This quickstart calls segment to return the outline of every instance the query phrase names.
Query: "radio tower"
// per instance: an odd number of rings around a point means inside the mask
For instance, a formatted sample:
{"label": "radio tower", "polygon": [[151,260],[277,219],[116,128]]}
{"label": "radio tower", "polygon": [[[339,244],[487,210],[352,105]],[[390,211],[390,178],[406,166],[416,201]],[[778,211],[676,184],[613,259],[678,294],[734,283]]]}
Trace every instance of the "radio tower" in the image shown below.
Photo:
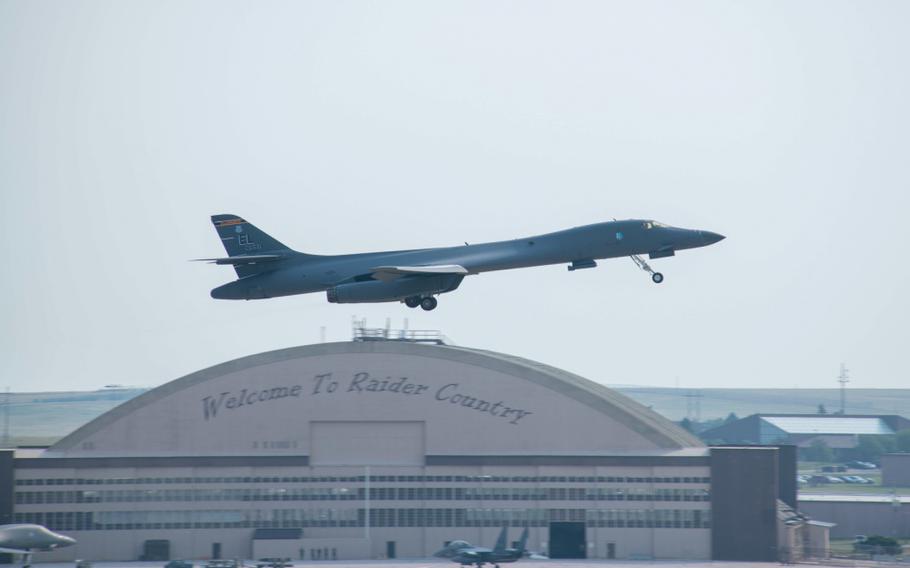
{"label": "radio tower", "polygon": [[840,383],[840,414],[843,415],[845,414],[846,383],[850,382],[849,381],[848,376],[848,370],[842,362],[840,368],[840,374],[838,378],[838,382]]}

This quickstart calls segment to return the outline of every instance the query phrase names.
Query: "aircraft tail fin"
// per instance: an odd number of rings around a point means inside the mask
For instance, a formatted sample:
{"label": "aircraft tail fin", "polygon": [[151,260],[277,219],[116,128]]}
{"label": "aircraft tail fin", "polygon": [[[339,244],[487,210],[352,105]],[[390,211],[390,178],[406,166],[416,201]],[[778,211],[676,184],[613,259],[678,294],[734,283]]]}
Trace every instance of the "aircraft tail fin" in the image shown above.
{"label": "aircraft tail fin", "polygon": [[[274,260],[279,260],[285,257],[295,256],[299,254],[237,215],[226,214],[211,215],[211,220],[229,257],[257,257],[261,259],[270,256]],[[227,264],[233,264],[238,277],[244,277],[271,269],[270,263],[254,262],[249,263],[233,262],[221,262]]]}
{"label": "aircraft tail fin", "polygon": [[501,553],[505,551],[507,542],[506,543],[507,535],[507,527],[503,527],[500,532],[494,547],[493,552],[496,553]]}
{"label": "aircraft tail fin", "polygon": [[211,216],[212,222],[229,256],[285,252],[294,252],[286,246],[237,215],[221,214]]}
{"label": "aircraft tail fin", "polygon": [[528,527],[525,527],[521,535],[519,543],[517,550],[519,554],[523,554],[525,552],[528,538],[529,536],[529,531]]}

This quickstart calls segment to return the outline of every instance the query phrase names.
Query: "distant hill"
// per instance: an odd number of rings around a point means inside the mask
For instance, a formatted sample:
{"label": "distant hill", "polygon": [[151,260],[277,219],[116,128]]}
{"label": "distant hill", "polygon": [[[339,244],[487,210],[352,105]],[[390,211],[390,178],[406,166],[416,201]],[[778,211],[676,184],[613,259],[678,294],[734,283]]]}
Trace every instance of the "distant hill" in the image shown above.
{"label": "distant hill", "polygon": [[[840,408],[840,391],[836,389],[682,389],[649,387],[615,386],[614,389],[651,408],[671,420],[678,421],[686,417],[695,418],[697,409],[701,420],[725,417],[732,412],[741,417],[756,413],[816,413],[821,403],[832,414]],[[118,388],[93,391],[26,393],[10,393],[8,407],[4,393],[0,393],[0,429],[3,424],[3,412],[9,411],[9,435],[8,446],[23,445],[49,445],[103,413],[147,390],[142,388]],[[853,414],[896,414],[910,417],[910,389],[847,389],[847,412]]]}

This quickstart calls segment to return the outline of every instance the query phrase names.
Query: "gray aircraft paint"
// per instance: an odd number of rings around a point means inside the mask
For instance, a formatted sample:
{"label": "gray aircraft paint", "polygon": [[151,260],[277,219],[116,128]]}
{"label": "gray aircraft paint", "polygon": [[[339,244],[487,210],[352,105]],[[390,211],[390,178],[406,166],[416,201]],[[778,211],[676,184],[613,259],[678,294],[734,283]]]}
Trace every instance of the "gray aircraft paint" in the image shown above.
{"label": "gray aircraft paint", "polygon": [[[211,296],[217,299],[259,299],[326,291],[330,302],[349,303],[402,301],[406,298],[424,298],[456,290],[465,275],[495,271],[567,263],[570,270],[596,267],[596,260],[648,254],[651,259],[673,256],[676,251],[706,246],[722,240],[723,236],[713,232],[672,227],[651,220],[627,220],[598,223],[514,240],[450,247],[325,256],[302,253],[292,250],[235,214],[212,215],[212,220],[228,254],[228,258],[202,259],[219,264],[233,264],[240,279],[212,289]],[[394,269],[402,272],[390,274],[382,269]],[[657,272],[655,282],[663,281]]]}
{"label": "gray aircraft paint", "polygon": [[0,526],[0,551],[17,551],[21,552],[46,551],[75,544],[75,539],[54,532],[41,525],[31,524],[13,524]]}

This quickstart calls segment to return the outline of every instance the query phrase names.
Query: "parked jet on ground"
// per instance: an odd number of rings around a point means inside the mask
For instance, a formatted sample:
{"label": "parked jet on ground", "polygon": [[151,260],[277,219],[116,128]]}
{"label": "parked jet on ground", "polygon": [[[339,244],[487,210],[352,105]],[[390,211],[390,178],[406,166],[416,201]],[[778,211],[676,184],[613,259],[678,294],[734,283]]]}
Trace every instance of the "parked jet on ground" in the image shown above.
{"label": "parked jet on ground", "polygon": [[529,532],[527,527],[523,531],[517,548],[506,548],[507,528],[503,526],[493,549],[479,547],[475,547],[462,540],[453,541],[433,555],[437,557],[447,558],[464,566],[474,566],[481,568],[486,564],[493,564],[494,568],[499,568],[498,564],[515,562],[524,556]]}
{"label": "parked jet on ground", "polygon": [[11,553],[24,555],[24,568],[29,568],[31,561],[31,554],[36,551],[50,551],[57,548],[69,546],[76,543],[75,539],[54,532],[41,525],[31,524],[10,524],[0,526],[0,553]]}
{"label": "parked jet on ground", "polygon": [[211,297],[218,299],[258,299],[325,291],[330,303],[365,303],[401,301],[409,307],[431,310],[437,306],[436,295],[456,290],[465,276],[492,271],[567,263],[569,271],[596,267],[596,260],[628,256],[657,283],[663,282],[663,274],[654,271],[640,255],[646,254],[652,259],[672,256],[679,250],[706,246],[722,240],[724,236],[712,232],[671,227],[651,220],[628,220],[604,222],[515,240],[449,247],[327,256],[307,254],[294,251],[236,215],[222,214],[211,218],[229,257],[196,260],[233,265],[239,279],[211,290]]}

